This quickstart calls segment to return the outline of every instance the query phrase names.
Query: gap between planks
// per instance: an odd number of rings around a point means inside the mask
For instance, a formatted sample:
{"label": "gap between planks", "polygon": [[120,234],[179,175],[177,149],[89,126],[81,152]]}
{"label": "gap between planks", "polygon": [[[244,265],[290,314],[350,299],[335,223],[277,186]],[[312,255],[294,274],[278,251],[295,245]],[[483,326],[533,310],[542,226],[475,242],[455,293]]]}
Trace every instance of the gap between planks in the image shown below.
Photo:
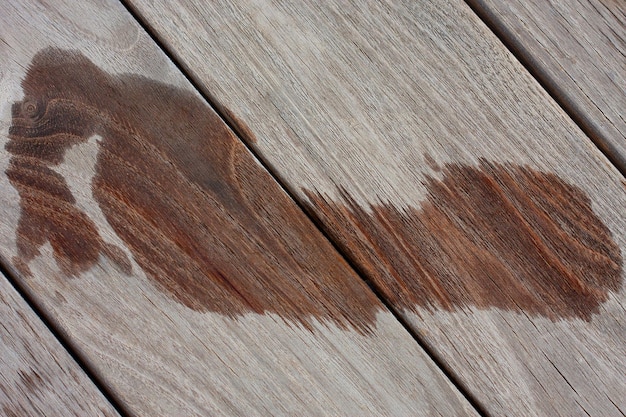
{"label": "gap between planks", "polygon": [[367,285],[384,306],[392,313],[394,317],[418,344],[452,384],[481,416],[489,417],[491,415],[470,390],[463,384],[455,373],[435,351],[429,343],[422,339],[406,320],[394,305],[385,298],[378,287],[368,279],[361,269],[346,252],[330,236],[328,231],[319,218],[313,211],[308,209],[295,197],[296,193],[286,184],[288,184],[271,164],[262,157],[244,138],[251,134],[246,127],[239,124],[229,116],[228,111],[223,108],[211,94],[201,87],[202,83],[193,76],[191,72],[166,45],[151,26],[142,18],[140,13],[130,4],[125,0],[120,0],[121,3],[142,28],[178,69],[181,73],[234,133],[251,154],[257,159],[262,166],[275,180],[280,187],[321,233],[324,237],[340,255],[350,267]]}
{"label": "gap between planks", "polygon": [[[414,340],[408,337],[405,337],[407,344],[408,345],[412,347],[413,349],[417,350],[418,345],[414,345]],[[90,361],[88,355],[83,356],[87,358],[88,358],[84,363],[87,365],[85,366],[89,366],[93,365],[95,368],[95,364],[97,364],[97,359],[92,360]],[[373,295],[368,295],[368,301],[370,305],[373,305],[378,304],[376,300]],[[396,320],[389,320],[386,325],[385,327],[390,328],[390,324],[391,325],[395,326],[391,328],[394,328],[399,324],[401,324],[394,321]],[[53,318],[51,322],[56,325],[60,327],[58,328],[63,328],[63,323],[60,319],[58,321]],[[441,378],[441,382],[442,381],[445,382],[446,387],[452,388],[453,387],[449,385],[450,383],[451,382],[447,379]],[[462,408],[467,411],[472,411],[474,410],[468,402],[466,406]],[[455,398],[461,398],[461,393],[457,389],[454,393]],[[359,287],[365,288],[362,283],[360,279],[354,277],[355,281],[359,283]],[[62,334],[66,334],[71,335],[73,331],[69,330],[66,330],[68,331],[61,331]],[[43,307],[41,308],[45,307],[45,302],[42,301],[37,303]],[[437,369],[433,362],[433,365],[429,365],[429,369],[432,368],[433,370]],[[37,299],[35,295],[36,295],[36,291],[32,291],[33,297],[36,301]],[[80,351],[80,343],[77,342],[75,345]],[[102,375],[106,375],[107,371],[102,371],[101,373]],[[328,242],[323,242],[325,246],[331,244]],[[299,217],[300,215],[304,216],[303,212],[298,212]],[[337,260],[343,260],[338,256],[340,255],[336,255]],[[95,369],[95,373],[99,374],[100,372],[96,370]],[[317,231],[311,227],[310,230],[313,231]],[[430,379],[429,382],[433,382],[433,379]],[[114,385],[112,385],[111,389],[114,389]],[[441,376],[437,375],[438,380]],[[21,279],[16,275],[18,280]],[[400,330],[401,330],[401,327],[396,328]],[[269,179],[272,177],[266,177]],[[321,242],[323,238],[320,238]],[[421,351],[420,353],[420,357],[423,357],[421,356]],[[449,389],[450,392],[453,389]],[[124,398],[122,395],[120,398]],[[300,209],[296,209],[296,211],[298,210]]]}
{"label": "gap between planks", "polygon": [[[184,59],[176,59],[180,55],[176,48],[167,49],[167,37],[160,37],[154,29],[142,19],[139,17],[142,15],[130,6],[126,5],[137,21],[139,21],[147,32],[151,35],[153,39],[185,75],[188,79],[210,104],[215,108],[231,127],[241,138],[245,138],[248,133],[245,128],[239,125],[236,120],[231,120],[229,112],[221,107],[218,100],[214,99],[211,92],[207,91],[208,87],[197,87],[205,84],[200,80],[201,76],[195,77],[192,63],[188,66],[184,63]],[[287,194],[294,200],[296,200],[297,192],[294,192],[294,186],[290,186],[289,178],[285,178],[284,174],[277,173],[272,164],[262,157],[256,152],[248,147],[250,151],[256,156],[258,160],[262,162],[266,170],[271,173]],[[335,243],[333,239],[328,239],[333,245],[351,265],[354,270],[358,272],[362,279],[372,288],[372,283],[365,278],[360,268],[355,268],[355,262],[351,262],[352,259],[342,247]],[[312,211],[305,209],[304,211],[314,223],[323,233],[327,239],[332,235],[332,231],[319,226],[322,222]],[[389,304],[380,296],[380,292],[373,288],[379,298],[385,305]],[[571,120],[571,116],[566,113],[561,118]],[[528,76],[528,80],[532,79],[532,85],[537,80]],[[585,132],[585,140],[589,139],[589,135]],[[421,340],[415,336],[413,332],[410,333],[420,342]],[[441,362],[438,362],[439,367],[443,370]],[[400,321],[406,328],[406,323],[401,320]],[[397,311],[392,309],[397,318]],[[436,360],[430,352],[431,359]],[[302,205],[295,201],[301,209]],[[528,68],[523,69],[532,75],[532,73],[528,72]],[[541,84],[536,84],[535,87],[539,86]],[[558,105],[558,101],[553,101]],[[542,90],[546,90],[542,86]]]}

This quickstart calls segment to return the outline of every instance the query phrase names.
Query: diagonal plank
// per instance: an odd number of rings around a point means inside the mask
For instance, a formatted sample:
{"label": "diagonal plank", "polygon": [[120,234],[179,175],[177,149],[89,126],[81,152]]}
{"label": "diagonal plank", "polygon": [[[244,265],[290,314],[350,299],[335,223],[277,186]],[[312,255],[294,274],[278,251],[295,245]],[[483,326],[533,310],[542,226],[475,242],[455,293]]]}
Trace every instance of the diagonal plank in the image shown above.
{"label": "diagonal plank", "polygon": [[7,417],[32,416],[119,416],[116,411],[73,359],[4,277],[0,275],[0,413]]}
{"label": "diagonal plank", "polygon": [[477,415],[472,407],[405,330],[190,85],[119,3],[109,2],[23,2],[4,5],[0,20],[0,47],[5,58],[0,65],[2,151],[0,253],[46,313],[50,315],[118,401],[135,415]]}
{"label": "diagonal plank", "polygon": [[620,416],[626,409],[626,347],[623,255],[626,251],[626,192],[619,173],[463,2],[300,2],[290,5],[271,1],[206,2],[187,0],[174,5],[164,1],[131,0],[132,7],[207,94],[214,99],[241,134],[320,223],[338,245],[492,415],[585,415]]}
{"label": "diagonal plank", "polygon": [[577,119],[603,151],[610,157],[624,175],[626,170],[626,3],[620,0],[560,1],[547,0],[515,1],[469,0],[469,4],[490,24],[499,35],[531,69],[567,111]]}

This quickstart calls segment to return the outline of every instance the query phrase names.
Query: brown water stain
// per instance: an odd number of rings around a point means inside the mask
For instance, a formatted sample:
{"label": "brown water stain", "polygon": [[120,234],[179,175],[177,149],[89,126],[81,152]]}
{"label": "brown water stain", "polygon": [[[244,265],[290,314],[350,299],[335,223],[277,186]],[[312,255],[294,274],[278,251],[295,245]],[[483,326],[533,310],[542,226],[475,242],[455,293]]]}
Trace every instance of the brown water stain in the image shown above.
{"label": "brown water stain", "polygon": [[[25,100],[15,104],[6,150],[12,155],[6,174],[20,195],[21,215],[16,233],[18,253],[13,262],[26,275],[32,274],[28,265],[40,252],[41,246],[50,241],[57,265],[69,278],[88,270],[104,256],[112,260],[131,279],[132,265],[122,249],[105,242],[93,220],[78,207],[65,178],[53,169],[62,163],[67,150],[98,134],[98,152],[91,192],[112,228],[131,251],[134,260],[161,291],[196,311],[213,311],[232,318],[245,313],[273,313],[308,326],[312,317],[364,330],[373,324],[380,303],[300,211],[205,103],[192,93],[135,75],[108,75],[79,53],[48,48],[35,56],[23,82]],[[420,209],[400,210],[389,204],[360,208],[344,190],[345,206],[305,190],[312,210],[336,240],[393,305],[415,311],[416,306],[450,311],[470,306],[521,311],[554,319],[578,317],[588,321],[611,292],[621,289],[622,257],[607,227],[594,215],[589,198],[579,189],[552,174],[535,171],[529,167],[481,162],[479,166],[439,165],[427,154],[424,161],[443,179],[426,178],[428,194]]]}
{"label": "brown water stain", "polygon": [[574,317],[589,320],[607,298],[609,291],[618,291],[621,287],[623,263],[621,253],[609,230],[593,212],[589,198],[578,188],[567,183],[555,175],[512,164],[497,164],[482,160],[479,166],[447,164],[440,168],[441,180],[429,177],[425,181],[428,196],[419,209],[411,208],[400,210],[389,204],[373,205],[366,210],[358,205],[345,191],[341,191],[347,205],[336,204],[320,195],[305,191],[310,201],[310,206],[353,259],[380,288],[386,298],[395,306],[414,311],[416,306],[451,311],[460,308],[472,306],[482,309],[493,307],[556,319]]}
{"label": "brown water stain", "polygon": [[40,252],[41,245],[49,241],[59,268],[70,278],[93,267],[103,255],[118,265],[123,274],[132,275],[132,264],[121,249],[104,242],[97,225],[77,205],[65,178],[54,170],[69,149],[98,134],[98,152],[91,192],[111,227],[131,251],[133,258],[158,288],[189,308],[199,311],[213,311],[231,317],[250,312],[261,314],[271,312],[306,325],[312,317],[364,330],[372,323],[380,304],[363,283],[358,280],[335,251],[211,109],[194,94],[140,76],[107,74],[79,53],[47,48],[35,56],[22,84],[25,100],[14,105],[7,150],[12,155],[6,174],[20,195],[21,214],[16,232],[18,255],[13,261],[26,276],[32,274],[28,265]]}

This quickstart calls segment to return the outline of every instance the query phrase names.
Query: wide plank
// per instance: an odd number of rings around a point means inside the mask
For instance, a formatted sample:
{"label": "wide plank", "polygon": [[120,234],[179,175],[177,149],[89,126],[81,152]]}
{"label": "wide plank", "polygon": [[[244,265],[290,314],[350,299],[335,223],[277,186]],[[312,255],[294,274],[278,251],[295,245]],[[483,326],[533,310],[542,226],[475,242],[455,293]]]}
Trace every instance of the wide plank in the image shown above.
{"label": "wide plank", "polygon": [[43,310],[55,321],[114,396],[133,415],[476,415],[475,410],[258,162],[121,5],[113,1],[74,2],[57,0],[38,3],[29,1],[6,3],[0,16],[1,82],[0,118],[2,122],[0,253]]}
{"label": "wide plank", "polygon": [[207,2],[186,0],[174,6],[165,1],[131,0],[133,8],[209,97],[216,102],[250,145],[319,222],[340,247],[487,410],[494,415],[578,415],[621,416],[626,408],[626,331],[623,257],[626,252],[626,191],[620,174],[463,1],[322,2],[230,1]]}
{"label": "wide plank", "polygon": [[49,416],[119,416],[116,411],[94,384],[4,276],[0,274],[0,414],[6,417]]}
{"label": "wide plank", "polygon": [[559,102],[585,129],[587,133],[611,159],[624,175],[626,175],[626,2],[619,0],[600,0],[568,1],[540,0],[520,1],[468,0],[468,2],[539,79]]}

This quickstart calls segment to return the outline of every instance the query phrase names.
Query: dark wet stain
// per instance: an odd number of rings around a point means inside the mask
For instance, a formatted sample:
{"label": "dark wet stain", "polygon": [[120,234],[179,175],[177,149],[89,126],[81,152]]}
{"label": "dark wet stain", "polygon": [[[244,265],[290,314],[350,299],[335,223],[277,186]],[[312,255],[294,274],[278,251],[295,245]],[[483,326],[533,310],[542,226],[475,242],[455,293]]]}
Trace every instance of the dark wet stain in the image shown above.
{"label": "dark wet stain", "polygon": [[[122,249],[105,242],[93,220],[78,207],[64,177],[55,171],[68,149],[98,135],[98,152],[91,192],[112,228],[129,248],[133,258],[160,290],[184,305],[198,311],[213,311],[232,318],[250,312],[261,314],[270,312],[308,326],[312,317],[365,330],[372,324],[380,304],[339,256],[208,106],[194,94],[137,75],[108,75],[79,53],[48,48],[35,56],[23,82],[25,100],[14,104],[7,151],[12,155],[6,174],[20,195],[21,213],[16,234],[18,253],[13,264],[26,275],[31,275],[29,264],[49,241],[58,267],[70,278],[92,268],[104,255],[132,280],[132,264]],[[386,298],[398,307],[414,310],[416,306],[451,311],[469,306],[521,311],[554,319],[578,317],[588,321],[611,292],[621,289],[622,257],[607,227],[594,215],[588,196],[555,175],[512,164],[503,165],[482,161],[479,166],[440,165],[428,154],[423,161],[443,179],[426,178],[427,197],[420,208],[399,209],[386,203],[363,209],[344,191],[345,206],[306,191],[312,209],[344,250],[379,287]],[[254,138],[232,114],[225,112],[235,127]]]}
{"label": "dark wet stain", "polygon": [[130,250],[133,258],[158,288],[185,306],[198,311],[215,311],[231,318],[248,312],[261,313],[271,312],[306,325],[312,317],[364,330],[372,323],[380,304],[315,228],[238,141],[217,115],[197,95],[136,75],[108,75],[79,53],[47,48],[35,56],[23,82],[24,100],[15,104],[6,150],[12,155],[6,174],[20,195],[21,215],[16,233],[18,254],[13,263],[26,275],[31,274],[28,263],[40,253],[41,246],[50,241],[57,265],[69,278],[93,267],[102,256],[109,258],[128,276],[132,273],[131,262],[121,248],[105,243],[92,219],[77,206],[65,178],[55,171],[68,149],[98,134],[98,151],[91,193],[113,229]]}
{"label": "dark wet stain", "polygon": [[[621,253],[609,230],[593,212],[589,198],[578,188],[567,183],[554,174],[539,172],[524,166],[494,164],[484,160],[477,166],[446,164],[441,170],[442,180],[429,177],[425,182],[428,196],[419,210],[414,208],[400,210],[390,204],[372,205],[368,211],[358,205],[346,192],[342,192],[347,205],[336,204],[319,195],[307,192],[311,207],[354,260],[381,289],[386,298],[400,308],[414,310],[416,306],[450,311],[469,306],[485,309],[491,307],[547,317],[553,320],[574,317],[589,320],[607,298],[609,291],[618,291],[621,287],[623,264]],[[427,157],[428,164],[434,166],[434,161]]]}

